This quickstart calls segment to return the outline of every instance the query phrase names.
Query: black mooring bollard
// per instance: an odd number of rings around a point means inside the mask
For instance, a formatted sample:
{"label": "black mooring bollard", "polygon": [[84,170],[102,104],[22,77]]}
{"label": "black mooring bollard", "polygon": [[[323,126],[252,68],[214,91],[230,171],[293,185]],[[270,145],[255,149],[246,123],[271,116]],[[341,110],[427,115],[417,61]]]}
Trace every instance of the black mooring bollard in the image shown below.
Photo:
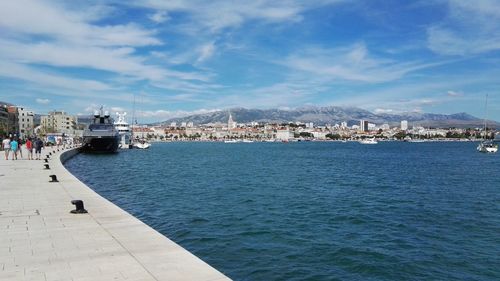
{"label": "black mooring bollard", "polygon": [[50,169],[49,164],[44,164],[46,170]]}
{"label": "black mooring bollard", "polygon": [[50,175],[49,177],[52,179],[48,182],[59,182],[56,175]]}
{"label": "black mooring bollard", "polygon": [[48,163],[48,159],[44,159],[44,162],[47,163]]}
{"label": "black mooring bollard", "polygon": [[72,210],[69,212],[75,214],[88,213],[87,210],[84,209],[84,204],[82,200],[73,200],[72,199],[71,204],[75,205],[76,209],[74,210]]}

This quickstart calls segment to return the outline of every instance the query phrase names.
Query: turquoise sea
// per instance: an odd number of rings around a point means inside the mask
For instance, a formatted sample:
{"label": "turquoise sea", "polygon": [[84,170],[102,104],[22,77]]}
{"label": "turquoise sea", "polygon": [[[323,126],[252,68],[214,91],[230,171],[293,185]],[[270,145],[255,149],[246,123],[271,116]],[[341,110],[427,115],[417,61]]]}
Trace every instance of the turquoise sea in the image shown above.
{"label": "turquoise sea", "polygon": [[500,280],[500,154],[481,154],[476,151],[476,142],[440,142],[418,143],[384,142],[374,145],[332,142],[268,143],[224,143],[178,142],[174,143],[156,143],[148,150],[130,150],[111,155],[80,154],[66,163],[67,169],[97,192],[195,254],[234,280]]}

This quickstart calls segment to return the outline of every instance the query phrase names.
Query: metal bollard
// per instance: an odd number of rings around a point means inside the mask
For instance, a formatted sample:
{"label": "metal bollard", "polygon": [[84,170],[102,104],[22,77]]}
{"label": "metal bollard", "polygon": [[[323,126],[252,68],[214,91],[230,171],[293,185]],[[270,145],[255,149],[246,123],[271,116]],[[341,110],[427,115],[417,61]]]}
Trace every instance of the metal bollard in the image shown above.
{"label": "metal bollard", "polygon": [[44,164],[46,170],[50,169],[49,164]]}
{"label": "metal bollard", "polygon": [[48,163],[48,159],[44,159],[44,162],[47,163]]}
{"label": "metal bollard", "polygon": [[87,210],[84,209],[84,204],[82,200],[73,200],[72,199],[71,204],[75,205],[76,209],[74,210],[72,210],[69,212],[75,214],[88,213]]}
{"label": "metal bollard", "polygon": [[49,177],[52,179],[48,182],[59,182],[56,175],[50,175]]}

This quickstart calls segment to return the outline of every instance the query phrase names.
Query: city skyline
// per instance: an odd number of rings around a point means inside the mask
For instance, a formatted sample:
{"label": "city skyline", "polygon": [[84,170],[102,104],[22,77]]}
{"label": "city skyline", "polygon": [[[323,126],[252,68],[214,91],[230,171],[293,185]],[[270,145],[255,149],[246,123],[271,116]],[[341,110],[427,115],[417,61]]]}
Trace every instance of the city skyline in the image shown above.
{"label": "city skyline", "polygon": [[480,118],[485,117],[485,96],[489,94],[488,119],[500,121],[499,70],[496,65],[500,59],[500,6],[494,1],[457,1],[453,0],[417,1],[352,1],[328,0],[307,2],[295,1],[259,1],[252,3],[241,1],[137,1],[125,4],[115,1],[93,1],[82,3],[66,1],[35,1],[0,2],[0,100],[24,106],[36,112],[64,110],[72,114],[88,114],[101,105],[108,107],[110,111],[131,111],[134,103],[144,122],[159,121],[174,117],[238,107],[266,109],[271,108],[295,108],[307,105],[324,106],[355,106],[377,113],[423,112],[448,114],[466,112]]}

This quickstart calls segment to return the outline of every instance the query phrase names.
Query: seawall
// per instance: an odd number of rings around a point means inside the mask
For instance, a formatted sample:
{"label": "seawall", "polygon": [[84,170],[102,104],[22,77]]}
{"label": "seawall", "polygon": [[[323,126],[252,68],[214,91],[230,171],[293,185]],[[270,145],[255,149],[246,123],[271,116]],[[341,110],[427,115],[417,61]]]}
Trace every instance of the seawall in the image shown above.
{"label": "seawall", "polygon": [[[51,153],[48,163],[41,160],[5,160],[1,151],[0,170],[0,280],[156,280],[230,280],[230,279],[186,250],[120,208],[99,195],[84,184],[66,170],[63,163],[78,153],[75,149],[65,150],[45,149],[42,156]],[[82,200],[88,213],[82,214],[73,214],[69,212],[76,207],[71,204],[71,200]],[[56,175],[59,182],[49,182],[49,175]],[[49,169],[45,169],[44,164],[49,165]],[[26,151],[23,158],[27,158]]]}

